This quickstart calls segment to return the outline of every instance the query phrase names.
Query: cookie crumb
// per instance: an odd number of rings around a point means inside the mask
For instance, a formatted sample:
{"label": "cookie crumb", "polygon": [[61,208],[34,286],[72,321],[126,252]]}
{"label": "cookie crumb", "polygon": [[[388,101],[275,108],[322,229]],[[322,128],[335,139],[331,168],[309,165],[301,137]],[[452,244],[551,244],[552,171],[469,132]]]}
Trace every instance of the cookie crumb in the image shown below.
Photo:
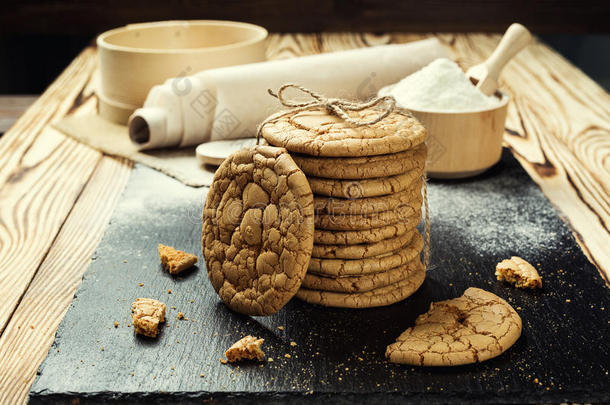
{"label": "cookie crumb", "polygon": [[144,284],[140,282],[139,284],[138,282],[138,286],[140,287],[143,287]]}
{"label": "cookie crumb", "polygon": [[514,285],[518,288],[528,288],[533,289],[542,287],[542,279],[534,267],[522,258],[513,255],[510,259],[506,259],[497,264],[495,274],[498,280],[504,280]]}
{"label": "cookie crumb", "polygon": [[159,324],[165,322],[166,305],[158,300],[147,298],[138,298],[132,305],[132,322],[134,326],[135,333],[151,337],[157,337],[159,330]]}
{"label": "cookie crumb", "polygon": [[281,331],[285,330],[284,329],[284,326],[278,326],[277,329]]}
{"label": "cookie crumb", "polygon": [[251,360],[257,359],[258,361],[262,361],[265,355],[261,348],[264,339],[261,339],[248,335],[236,342],[225,352],[225,356],[229,362],[235,362],[246,359]]}
{"label": "cookie crumb", "polygon": [[220,363],[225,364],[227,364],[227,360],[222,358],[219,359]]}
{"label": "cookie crumb", "polygon": [[293,341],[291,341],[290,344],[290,346],[294,347],[297,346],[297,343]]}
{"label": "cookie crumb", "polygon": [[101,348],[101,351],[105,351],[105,347],[103,345]]}
{"label": "cookie crumb", "polygon": [[270,362],[274,362],[274,359],[270,357],[269,357],[267,361]]}
{"label": "cookie crumb", "polygon": [[170,246],[166,246],[162,244],[158,244],[158,250],[161,262],[163,266],[170,274],[175,275],[192,266],[197,263],[198,258],[194,255],[183,251],[177,250]]}
{"label": "cookie crumb", "polygon": [[168,294],[171,294],[172,292],[171,288],[170,290],[169,288],[167,291]]}
{"label": "cookie crumb", "polygon": [[113,324],[115,328],[118,328],[119,324],[117,321],[113,321],[115,322]]}
{"label": "cookie crumb", "polygon": [[287,353],[284,355],[285,358],[290,359],[291,357],[291,355]]}
{"label": "cookie crumb", "polygon": [[177,317],[178,320],[180,320],[184,319],[184,314],[182,312],[178,312]]}

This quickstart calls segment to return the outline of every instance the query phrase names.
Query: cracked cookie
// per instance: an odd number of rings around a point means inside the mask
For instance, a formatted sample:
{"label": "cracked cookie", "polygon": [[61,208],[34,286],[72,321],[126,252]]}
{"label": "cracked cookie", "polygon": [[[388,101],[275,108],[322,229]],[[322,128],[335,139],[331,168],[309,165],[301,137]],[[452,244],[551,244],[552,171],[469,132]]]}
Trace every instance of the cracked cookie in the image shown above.
{"label": "cracked cookie", "polygon": [[332,307],[353,308],[366,308],[390,305],[403,300],[415,292],[421,285],[425,278],[425,270],[419,261],[419,265],[406,268],[408,274],[401,280],[393,284],[359,293],[344,293],[312,290],[310,289],[302,288],[297,292],[296,297],[309,303]]}
{"label": "cracked cookie", "polygon": [[158,300],[147,298],[137,298],[135,302],[132,303],[131,312],[132,310],[132,325],[133,323],[135,333],[154,338],[159,334],[159,324],[165,322],[166,305]]}
{"label": "cracked cookie", "polygon": [[350,199],[357,199],[367,197],[374,197],[392,194],[412,188],[412,183],[423,176],[423,170],[417,169],[393,176],[359,180],[341,180],[313,177],[309,175],[308,179],[312,191],[317,195]]}
{"label": "cracked cookie", "polygon": [[345,246],[341,245],[313,245],[312,257],[330,259],[362,259],[370,257],[377,256],[395,251],[412,240],[415,230],[414,227],[411,231],[397,237],[370,244],[349,245]]}
{"label": "cracked cookie", "polygon": [[[331,114],[324,107],[317,107],[310,110],[291,113],[264,124],[261,129],[262,136],[272,145],[284,147],[289,151],[313,156],[350,157],[381,155],[399,152],[411,149],[423,143],[426,137],[426,131],[423,125],[409,113],[403,110],[395,110],[382,120],[375,124],[363,126],[356,126],[346,122],[341,118]],[[368,108],[361,111],[349,111],[348,114],[354,119],[367,121],[380,115],[380,111],[375,108]]]}
{"label": "cracked cookie", "polygon": [[477,288],[468,288],[461,297],[439,302],[432,303],[428,311],[417,318],[413,327],[409,328],[398,337],[397,341],[387,347],[386,356],[391,362],[423,366],[453,366],[480,362],[498,356],[512,346],[521,335],[522,321],[518,314],[506,301],[491,293]]}
{"label": "cracked cookie", "polygon": [[408,203],[400,205],[393,210],[363,215],[352,215],[338,214],[334,215],[326,214],[318,214],[314,216],[314,221],[316,229],[321,229],[335,231],[366,230],[401,223],[407,224],[407,226],[414,227],[421,221],[421,213],[422,197],[420,196]]}
{"label": "cracked cookie", "polygon": [[375,197],[369,197],[353,199],[338,198],[314,195],[314,210],[315,214],[326,214],[335,215],[339,214],[352,215],[364,215],[393,210],[403,205],[412,204],[421,194],[422,180],[412,182],[408,189],[392,194]]}
{"label": "cracked cookie", "polygon": [[509,259],[506,259],[497,264],[495,274],[498,280],[504,280],[514,285],[518,288],[528,288],[533,289],[542,287],[542,279],[534,267],[529,263],[520,257],[514,256]]}
{"label": "cracked cookie", "polygon": [[311,258],[309,264],[308,273],[312,273],[332,277],[353,276],[384,271],[407,264],[420,254],[423,248],[423,238],[417,231],[412,240],[406,245],[394,252],[386,254],[363,259],[329,259]]}
{"label": "cracked cookie", "polygon": [[261,346],[265,339],[255,337],[248,335],[233,344],[230,348],[225,351],[225,356],[228,362],[237,362],[243,360],[256,360],[260,361],[264,360],[265,354],[262,350]]}
{"label": "cracked cookie", "polygon": [[271,315],[283,307],[298,290],[306,272],[313,245],[313,197],[307,180],[285,149],[267,146],[258,146],[238,151],[225,160],[216,172],[203,209],[202,247],[211,283],[225,304],[234,311],[249,315]]}
{"label": "cracked cookie", "polygon": [[417,266],[423,266],[418,258],[407,264],[385,271],[354,276],[342,277],[334,277],[322,276],[311,273],[307,273],[302,284],[302,288],[313,290],[348,293],[364,292],[396,283],[406,278],[411,274],[410,269]]}
{"label": "cracked cookie", "polygon": [[423,171],[426,157],[426,146],[422,144],[414,149],[396,153],[383,155],[358,157],[336,157],[332,158],[324,157],[316,157],[307,155],[295,154],[291,154],[296,163],[307,176],[335,179],[352,179],[356,180],[383,177],[393,176],[413,170],[419,171]]}
{"label": "cracked cookie", "polygon": [[321,245],[350,245],[366,243],[373,243],[400,236],[411,230],[416,225],[414,220],[410,222],[401,222],[381,227],[363,230],[349,231],[333,231],[318,229],[314,229],[314,244]]}
{"label": "cracked cookie", "polygon": [[194,255],[183,251],[177,250],[170,246],[166,246],[162,244],[158,244],[158,250],[160,257],[161,263],[168,272],[173,275],[177,274],[191,267],[197,263],[198,258]]}

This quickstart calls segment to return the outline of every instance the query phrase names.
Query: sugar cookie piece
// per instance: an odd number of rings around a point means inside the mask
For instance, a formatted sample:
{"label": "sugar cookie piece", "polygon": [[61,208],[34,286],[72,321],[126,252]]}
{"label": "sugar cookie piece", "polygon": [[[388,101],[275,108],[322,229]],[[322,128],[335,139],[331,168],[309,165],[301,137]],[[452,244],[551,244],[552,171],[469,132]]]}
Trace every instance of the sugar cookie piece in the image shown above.
{"label": "sugar cookie piece", "polygon": [[513,255],[510,259],[506,259],[497,264],[495,274],[498,280],[504,280],[514,285],[519,288],[528,288],[533,289],[542,287],[542,279],[534,267],[522,258]]}
{"label": "sugar cookie piece", "polygon": [[132,322],[134,326],[135,333],[151,337],[157,337],[159,330],[159,324],[165,322],[166,305],[158,300],[147,298],[138,298],[132,305]]}
{"label": "sugar cookie piece", "polygon": [[229,362],[235,362],[247,359],[248,360],[255,360],[261,361],[264,359],[265,353],[262,351],[261,346],[264,340],[248,335],[236,342],[225,352],[225,356]]}
{"label": "sugar cookie piece", "polygon": [[161,262],[165,269],[171,274],[175,275],[193,266],[198,260],[197,256],[183,251],[177,250],[170,246],[166,246],[159,243],[158,248]]}
{"label": "sugar cookie piece", "polygon": [[461,297],[431,304],[429,310],[417,318],[413,327],[409,328],[398,337],[397,341],[386,348],[386,356],[391,362],[422,366],[453,366],[481,362],[500,355],[514,344],[521,334],[522,322],[518,314],[506,301],[491,293],[477,288],[468,288]]}

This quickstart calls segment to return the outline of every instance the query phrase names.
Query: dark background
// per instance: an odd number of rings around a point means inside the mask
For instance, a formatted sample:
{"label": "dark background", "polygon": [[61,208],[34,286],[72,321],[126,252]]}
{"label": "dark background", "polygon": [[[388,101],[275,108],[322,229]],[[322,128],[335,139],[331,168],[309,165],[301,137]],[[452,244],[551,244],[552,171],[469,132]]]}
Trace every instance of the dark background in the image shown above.
{"label": "dark background", "polygon": [[81,49],[92,41],[98,33],[127,23],[175,19],[226,19],[251,22],[262,25],[272,32],[364,31],[373,32],[503,32],[511,22],[519,21],[564,55],[607,89],[610,85],[610,1],[490,0],[439,0],[433,1],[393,0],[303,0],[299,1],[273,0],[178,1],[148,0],[127,1],[123,0],[78,1],[56,0],[3,1],[0,22],[0,94],[36,94],[42,92]]}

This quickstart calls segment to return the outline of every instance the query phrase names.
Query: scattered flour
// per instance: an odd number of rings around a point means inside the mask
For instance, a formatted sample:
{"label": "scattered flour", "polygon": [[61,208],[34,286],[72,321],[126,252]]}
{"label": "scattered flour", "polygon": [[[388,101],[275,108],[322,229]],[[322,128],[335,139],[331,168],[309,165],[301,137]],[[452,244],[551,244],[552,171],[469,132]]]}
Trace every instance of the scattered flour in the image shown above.
{"label": "scattered flour", "polygon": [[492,108],[498,106],[500,102],[499,98],[487,96],[480,92],[456,63],[446,58],[439,58],[420,70],[408,76],[394,85],[385,87],[379,91],[379,96],[393,95],[400,107],[423,111],[432,111],[455,112],[473,111]]}

